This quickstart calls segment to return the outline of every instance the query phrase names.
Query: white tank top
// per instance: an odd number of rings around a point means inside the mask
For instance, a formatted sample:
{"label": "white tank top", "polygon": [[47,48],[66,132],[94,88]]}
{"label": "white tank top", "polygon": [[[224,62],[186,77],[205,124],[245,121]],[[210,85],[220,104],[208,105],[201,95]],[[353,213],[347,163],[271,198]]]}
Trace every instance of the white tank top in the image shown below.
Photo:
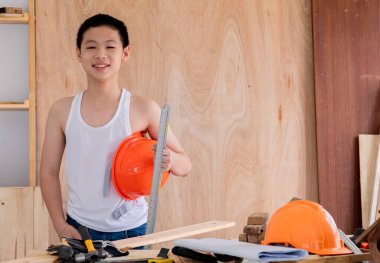
{"label": "white tank top", "polygon": [[[108,123],[100,127],[92,127],[83,121],[80,111],[83,92],[76,95],[73,100],[66,126],[66,172],[68,187],[68,192],[67,213],[80,224],[99,231],[108,232],[114,232],[132,229],[146,223],[147,219],[147,204],[143,196],[138,199],[126,202],[119,196],[114,187],[109,172],[115,152],[118,146],[124,138],[132,134],[129,117],[130,103],[130,93],[123,88],[118,107],[114,116]],[[116,220],[112,215],[113,211],[123,206],[128,207],[128,211]]]}

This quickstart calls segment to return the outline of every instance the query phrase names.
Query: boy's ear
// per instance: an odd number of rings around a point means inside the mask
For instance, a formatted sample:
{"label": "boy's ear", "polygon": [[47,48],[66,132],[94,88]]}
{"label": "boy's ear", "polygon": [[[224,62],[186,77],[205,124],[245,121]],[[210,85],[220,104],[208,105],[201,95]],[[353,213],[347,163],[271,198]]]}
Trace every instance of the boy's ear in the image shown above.
{"label": "boy's ear", "polygon": [[124,62],[128,60],[130,56],[130,46],[126,46],[128,47],[125,47],[123,51],[122,62]]}
{"label": "boy's ear", "polygon": [[79,48],[76,49],[77,57],[78,60],[81,64],[81,53]]}

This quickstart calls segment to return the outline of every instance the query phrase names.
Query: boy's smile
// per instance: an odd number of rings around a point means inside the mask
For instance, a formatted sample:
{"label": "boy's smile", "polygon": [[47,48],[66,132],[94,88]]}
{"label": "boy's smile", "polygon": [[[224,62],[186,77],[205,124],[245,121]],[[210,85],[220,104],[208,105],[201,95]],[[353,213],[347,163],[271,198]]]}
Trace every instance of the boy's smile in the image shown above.
{"label": "boy's smile", "polygon": [[105,72],[107,67],[111,66],[109,65],[111,64],[94,64],[93,67],[94,67],[96,71],[101,72]]}

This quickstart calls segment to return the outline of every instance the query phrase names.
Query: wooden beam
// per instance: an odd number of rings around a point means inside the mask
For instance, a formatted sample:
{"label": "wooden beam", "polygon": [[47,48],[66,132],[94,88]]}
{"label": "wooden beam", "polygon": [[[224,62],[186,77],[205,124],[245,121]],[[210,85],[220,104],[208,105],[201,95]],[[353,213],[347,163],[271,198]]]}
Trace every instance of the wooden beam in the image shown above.
{"label": "wooden beam", "polygon": [[235,222],[221,221],[210,221],[202,223],[173,229],[155,233],[116,241],[113,242],[119,249],[124,250],[129,250],[127,249],[158,243],[172,240],[186,237],[200,234],[210,232],[235,226]]}
{"label": "wooden beam", "polygon": [[29,186],[36,186],[37,179],[36,178],[36,114],[35,91],[35,84],[36,80],[35,75],[35,65],[36,67],[35,58],[35,5],[34,0],[29,0],[29,19],[28,23],[29,41]]}

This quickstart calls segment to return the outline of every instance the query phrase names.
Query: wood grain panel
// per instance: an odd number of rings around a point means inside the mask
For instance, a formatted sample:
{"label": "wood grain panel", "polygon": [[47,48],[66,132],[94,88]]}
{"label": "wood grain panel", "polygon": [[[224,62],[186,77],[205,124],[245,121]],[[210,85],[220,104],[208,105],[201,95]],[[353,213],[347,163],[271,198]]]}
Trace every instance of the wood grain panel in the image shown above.
{"label": "wood grain panel", "polygon": [[338,226],[348,233],[352,232],[356,227],[361,226],[360,205],[359,164],[358,134],[364,133],[371,134],[378,134],[380,121],[379,116],[380,76],[379,78],[380,56],[379,52],[380,34],[378,28],[380,21],[380,1],[328,0],[313,0],[314,56],[316,107],[319,188],[320,202],[332,215],[336,220]]}
{"label": "wood grain panel", "polygon": [[17,258],[21,258],[25,256],[27,251],[37,249],[47,249],[49,238],[47,226],[48,216],[47,210],[43,202],[39,187],[25,187],[13,188],[9,187],[7,188],[0,188],[0,261],[10,260]]}
{"label": "wood grain panel", "polygon": [[193,161],[193,170],[187,178],[170,178],[160,196],[157,231],[213,220],[235,220],[237,227],[219,232],[215,236],[237,238],[246,223],[247,217],[254,212],[271,212],[295,196],[317,200],[317,190],[315,122],[312,57],[311,3],[303,0],[291,1],[282,0],[240,1],[225,0],[217,1],[198,0],[138,1],[89,1],[62,0],[58,1],[36,0],[37,25],[38,151],[40,157],[48,108],[60,97],[72,95],[85,87],[85,75],[75,57],[75,43],[76,31],[83,19],[99,12],[109,13],[125,21],[130,33],[132,56],[122,69],[120,80],[132,92],[152,98],[161,104],[166,100],[171,107],[170,124]]}

